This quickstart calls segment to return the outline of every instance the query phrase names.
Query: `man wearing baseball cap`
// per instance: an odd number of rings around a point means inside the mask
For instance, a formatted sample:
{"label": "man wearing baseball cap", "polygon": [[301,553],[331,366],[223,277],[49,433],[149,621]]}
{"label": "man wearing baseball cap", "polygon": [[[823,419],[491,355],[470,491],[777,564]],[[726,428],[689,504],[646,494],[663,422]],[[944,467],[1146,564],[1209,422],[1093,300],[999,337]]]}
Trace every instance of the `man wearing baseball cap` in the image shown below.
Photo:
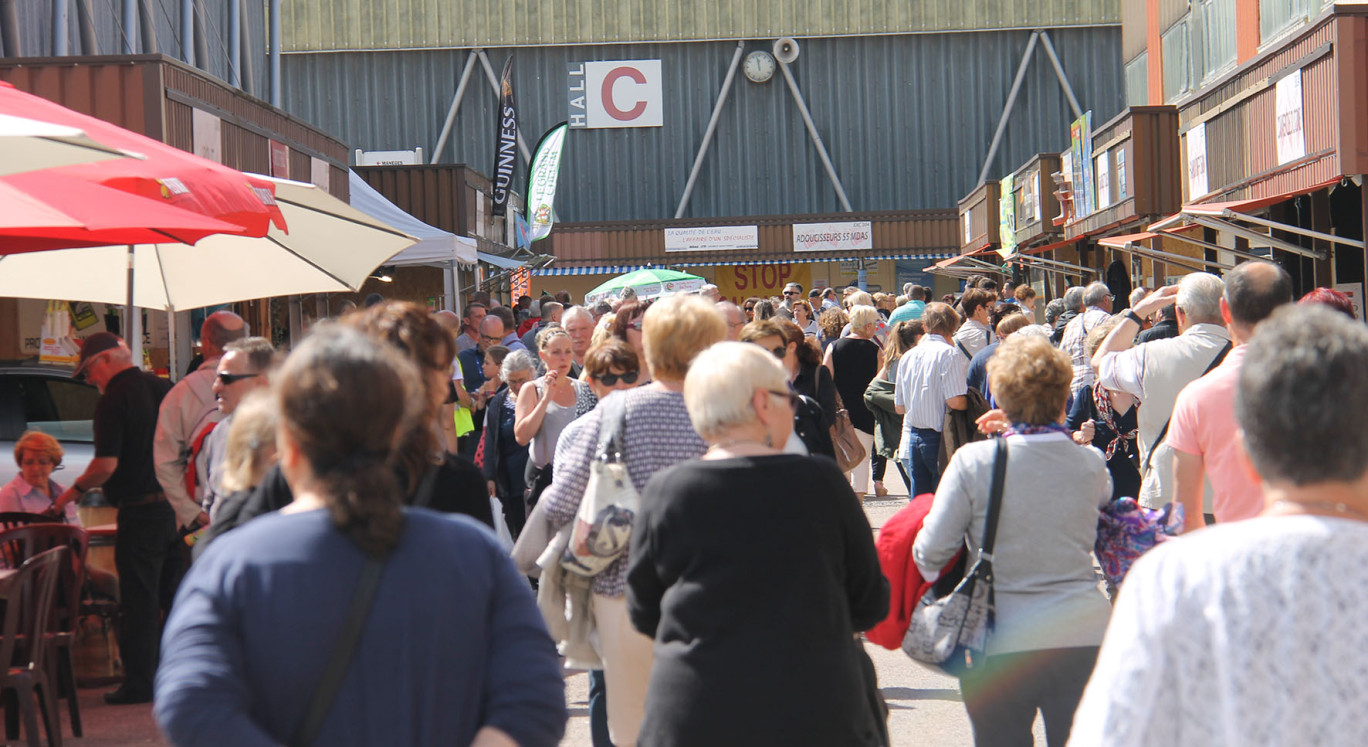
{"label": "man wearing baseball cap", "polygon": [[175,515],[157,479],[153,461],[153,442],[160,405],[172,383],[134,366],[130,349],[118,335],[102,331],[87,338],[81,349],[74,378],[87,380],[102,392],[94,413],[94,459],[67,491],[57,498],[56,506],[63,507],[90,489],[101,487],[107,500],[118,509],[115,562],[120,580],[120,650],[126,678],[122,686],[104,696],[109,704],[150,703],[158,657],[161,611],[168,608],[185,567],[185,549],[178,536]]}

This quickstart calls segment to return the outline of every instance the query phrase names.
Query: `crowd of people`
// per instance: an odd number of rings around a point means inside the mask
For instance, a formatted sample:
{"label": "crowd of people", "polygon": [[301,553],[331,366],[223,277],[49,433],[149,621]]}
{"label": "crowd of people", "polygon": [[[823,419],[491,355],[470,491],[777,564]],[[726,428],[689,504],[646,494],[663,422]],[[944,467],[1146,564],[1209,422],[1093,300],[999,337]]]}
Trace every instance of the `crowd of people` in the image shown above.
{"label": "crowd of people", "polygon": [[[566,293],[502,305],[479,293],[456,314],[383,300],[319,325],[286,356],[229,311],[208,316],[201,331],[203,361],[175,385],[139,369],[120,338],[103,332],[86,340],[75,372],[102,391],[95,418],[95,460],[65,487],[51,477],[64,452],[50,435],[26,433],[14,450],[22,474],[0,490],[0,507],[74,521],[75,500],[97,486],[116,509],[124,684],[105,698],[115,704],[155,701],[157,721],[174,744],[557,744],[565,729],[564,666],[590,669],[589,718],[595,747],[718,743],[887,744],[886,711],[859,634],[898,616],[902,599],[973,558],[985,533],[997,443],[1006,445],[1006,477],[995,522],[994,626],[981,660],[960,678],[977,745],[1029,744],[1038,713],[1050,744],[1316,744],[1354,741],[1365,720],[1354,701],[1364,682],[1353,569],[1368,542],[1368,427],[1362,423],[1368,332],[1341,294],[1320,288],[1294,304],[1292,278],[1277,264],[1251,260],[1220,276],[1195,272],[1151,293],[1094,284],[1071,288],[1036,316],[1036,290],[975,276],[948,300],[910,283],[901,295],[787,285],[781,297],[723,301],[716,290],[580,306]],[[1113,502],[1128,500],[1181,513],[1183,536],[1145,554],[1119,589],[1098,583],[1098,515]],[[860,501],[887,497],[884,479],[890,460],[907,484],[920,529],[900,537],[915,573],[889,572]],[[631,534],[590,571],[575,571],[571,553],[601,553],[611,532]],[[865,455],[842,468],[833,459],[847,424]]]}

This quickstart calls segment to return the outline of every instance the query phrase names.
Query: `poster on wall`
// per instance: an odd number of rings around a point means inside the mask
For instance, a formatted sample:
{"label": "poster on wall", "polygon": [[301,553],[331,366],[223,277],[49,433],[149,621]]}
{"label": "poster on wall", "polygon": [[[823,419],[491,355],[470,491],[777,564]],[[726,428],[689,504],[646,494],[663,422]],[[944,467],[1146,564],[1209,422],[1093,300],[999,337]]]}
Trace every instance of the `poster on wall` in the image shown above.
{"label": "poster on wall", "polygon": [[1097,191],[1097,210],[1106,209],[1111,203],[1111,192],[1109,158],[1109,151],[1105,150],[1095,158],[1096,169]]}
{"label": "poster on wall", "polygon": [[726,265],[717,267],[715,281],[721,297],[739,305],[748,297],[770,298],[780,296],[785,285],[792,282],[800,284],[805,292],[812,287],[810,263],[771,263],[756,265]]}
{"label": "poster on wall", "polygon": [[1298,69],[1277,82],[1275,88],[1276,109],[1275,113],[1276,145],[1279,166],[1306,156],[1304,128],[1304,118],[1301,69]]}
{"label": "poster on wall", "polygon": [[570,63],[568,70],[568,126],[578,129],[654,127],[663,127],[663,100],[661,59],[651,60],[605,61]]}
{"label": "poster on wall", "polygon": [[1187,179],[1188,183],[1188,200],[1192,201],[1208,193],[1208,166],[1205,139],[1205,123],[1198,123],[1185,134]]}
{"label": "poster on wall", "polygon": [[836,251],[869,250],[873,249],[872,234],[872,223],[868,221],[853,222],[800,224],[793,225],[794,251]]}
{"label": "poster on wall", "polygon": [[717,251],[754,250],[759,248],[757,225],[741,226],[668,228],[664,229],[665,250],[669,252],[692,251]]}
{"label": "poster on wall", "polygon": [[934,288],[935,277],[926,270],[934,264],[934,259],[900,259],[895,261],[896,288],[890,290],[901,295],[903,286],[910,283],[930,289]]}
{"label": "poster on wall", "polygon": [[1092,112],[1088,111],[1072,123],[1070,129],[1073,175],[1072,182],[1073,190],[1074,218],[1079,219],[1089,215],[1097,209],[1095,203],[1092,143]]}
{"label": "poster on wall", "polygon": [[996,251],[1004,258],[1010,256],[1015,250],[1016,245],[1015,228],[1015,210],[1014,177],[1010,173],[1000,181],[999,214],[999,247]]}
{"label": "poster on wall", "polygon": [[209,112],[196,108],[192,108],[192,136],[193,152],[198,156],[221,164],[222,146],[221,121],[219,117]]}

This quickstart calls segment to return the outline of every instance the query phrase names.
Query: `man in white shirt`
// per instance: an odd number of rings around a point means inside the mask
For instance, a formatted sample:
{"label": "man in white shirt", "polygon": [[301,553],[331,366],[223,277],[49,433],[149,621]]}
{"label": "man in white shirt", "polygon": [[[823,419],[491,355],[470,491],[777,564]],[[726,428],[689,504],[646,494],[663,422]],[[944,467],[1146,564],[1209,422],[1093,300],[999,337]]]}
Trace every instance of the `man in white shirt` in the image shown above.
{"label": "man in white shirt", "polygon": [[905,470],[911,478],[910,492],[912,496],[935,492],[940,477],[939,456],[942,431],[947,408],[961,410],[967,408],[966,381],[969,359],[946,340],[958,325],[959,317],[949,305],[937,302],[927,305],[922,318],[927,333],[919,344],[904,354],[899,363],[894,396],[896,411],[904,416],[901,448]]}
{"label": "man in white shirt", "polygon": [[964,322],[954,335],[953,342],[966,359],[970,359],[996,339],[989,324],[996,299],[996,294],[990,291],[976,288],[972,288],[965,291],[961,299],[961,307],[965,316]]}
{"label": "man in white shirt", "polygon": [[219,499],[224,495],[220,482],[232,416],[244,397],[253,391],[265,388],[268,384],[267,374],[272,364],[275,351],[269,340],[259,337],[247,337],[228,344],[218,364],[212,389],[221,419],[204,439],[197,461],[197,472],[203,493],[202,507],[212,518]]}
{"label": "man in white shirt", "polygon": [[1060,348],[1070,356],[1073,369],[1073,378],[1070,385],[1071,397],[1076,397],[1083,388],[1092,385],[1094,377],[1091,363],[1086,354],[1085,345],[1088,333],[1109,319],[1113,308],[1114,296],[1107,285],[1101,282],[1094,282],[1085,287],[1083,295],[1084,311],[1069,322],[1064,331]]}
{"label": "man in white shirt", "polygon": [[181,380],[167,393],[160,406],[153,444],[153,458],[157,479],[176,515],[178,526],[182,528],[205,524],[208,518],[201,508],[203,492],[197,489],[193,495],[186,486],[187,467],[194,441],[205,428],[222,418],[212,389],[219,361],[227,344],[247,336],[248,330],[245,321],[233,312],[224,310],[208,315],[201,327],[201,347],[204,360],[199,367]]}
{"label": "man in white shirt", "polygon": [[[1143,403],[1138,411],[1139,445],[1143,481],[1138,502],[1147,507],[1159,508],[1175,499],[1172,448],[1159,442],[1166,433],[1175,402],[1182,388],[1203,375],[1231,343],[1220,313],[1220,302],[1225,287],[1221,279],[1208,273],[1192,273],[1183,277],[1178,286],[1168,286],[1147,296],[1134,308],[1126,311],[1122,319],[1099,347],[1092,360],[1099,381],[1105,388],[1129,393]],[[1180,336],[1133,346],[1134,338],[1144,318],[1176,301]]]}

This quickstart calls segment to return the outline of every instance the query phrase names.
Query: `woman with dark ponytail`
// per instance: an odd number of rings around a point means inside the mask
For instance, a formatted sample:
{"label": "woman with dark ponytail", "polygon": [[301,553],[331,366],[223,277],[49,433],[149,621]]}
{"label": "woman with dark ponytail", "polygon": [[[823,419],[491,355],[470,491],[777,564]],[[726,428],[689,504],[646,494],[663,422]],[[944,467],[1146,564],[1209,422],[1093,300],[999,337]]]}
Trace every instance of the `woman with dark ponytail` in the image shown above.
{"label": "woman with dark ponytail", "polygon": [[528,588],[491,532],[469,518],[404,507],[401,467],[416,423],[431,424],[418,369],[394,348],[353,329],[326,324],[289,357],[271,383],[280,423],[277,436],[280,466],[293,489],[294,503],[217,540],[196,562],[182,584],[166,628],[157,682],[156,715],[165,734],[176,745],[240,744],[555,745],[563,734],[566,718],[560,663]]}

